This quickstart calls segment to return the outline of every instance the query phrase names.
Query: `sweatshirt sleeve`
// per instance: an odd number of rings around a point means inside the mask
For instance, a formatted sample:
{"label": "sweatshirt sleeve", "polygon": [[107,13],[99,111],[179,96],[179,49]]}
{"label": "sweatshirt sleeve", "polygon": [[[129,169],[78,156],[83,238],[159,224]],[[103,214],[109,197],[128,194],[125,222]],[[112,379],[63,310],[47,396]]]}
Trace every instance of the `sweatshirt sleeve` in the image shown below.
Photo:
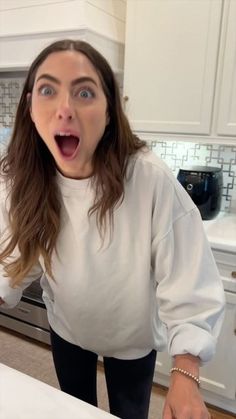
{"label": "sweatshirt sleeve", "polygon": [[[176,185],[178,191],[167,197],[164,192],[161,197],[168,202],[162,227],[163,236],[154,235],[152,243],[152,265],[157,286],[157,295],[159,310],[159,317],[166,326],[168,335],[168,351],[171,356],[188,353],[200,358],[202,363],[209,361],[214,354],[217,340],[223,321],[225,300],[223,285],[209,244],[205,234],[200,213],[181,186]],[[156,216],[161,219],[158,210]]]}
{"label": "sweatshirt sleeve", "polygon": [[22,294],[23,290],[29,286],[33,281],[41,277],[43,273],[42,269],[40,264],[38,262],[33,268],[27,276],[22,282],[20,285],[13,289],[10,285],[9,278],[5,276],[4,270],[2,265],[0,265],[0,296],[4,301],[5,303],[1,305],[1,307],[6,308],[10,308],[8,309],[15,307],[19,302],[22,296]]}
{"label": "sweatshirt sleeve", "polygon": [[[0,297],[6,302],[0,306],[6,308],[12,308],[17,305],[21,298],[23,290],[29,286],[33,281],[41,277],[43,273],[42,268],[39,261],[32,269],[27,276],[20,285],[15,288],[11,288],[9,278],[5,276],[5,272],[2,264],[0,264]],[[2,248],[2,242],[7,235],[8,227],[8,214],[7,203],[8,201],[7,196],[6,189],[0,181],[0,251]],[[16,248],[11,257],[13,258],[17,257],[18,250]]]}

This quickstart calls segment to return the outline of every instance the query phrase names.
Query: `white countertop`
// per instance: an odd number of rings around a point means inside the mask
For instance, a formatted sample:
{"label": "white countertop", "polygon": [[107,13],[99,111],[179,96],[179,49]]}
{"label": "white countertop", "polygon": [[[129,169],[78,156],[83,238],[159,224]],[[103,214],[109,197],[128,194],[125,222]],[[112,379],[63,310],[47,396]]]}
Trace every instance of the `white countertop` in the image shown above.
{"label": "white countertop", "polygon": [[225,291],[236,293],[236,279],[235,275],[236,269],[236,213],[220,213],[219,216],[212,220],[206,221],[203,222],[205,230],[213,252],[223,283]]}
{"label": "white countertop", "polygon": [[0,415],[1,419],[85,419],[111,419],[116,417],[106,412],[99,409],[69,395],[61,391],[31,377],[0,363]]}
{"label": "white countertop", "polygon": [[213,249],[234,253],[236,253],[236,213],[225,213],[221,212],[216,218],[212,220],[208,220],[203,222],[206,233],[209,241],[212,248]]}

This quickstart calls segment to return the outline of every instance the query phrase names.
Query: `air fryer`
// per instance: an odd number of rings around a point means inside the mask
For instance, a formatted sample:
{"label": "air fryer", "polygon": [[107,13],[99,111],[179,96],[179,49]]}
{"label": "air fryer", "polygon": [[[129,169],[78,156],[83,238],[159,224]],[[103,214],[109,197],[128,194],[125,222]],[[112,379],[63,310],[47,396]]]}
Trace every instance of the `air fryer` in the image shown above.
{"label": "air fryer", "polygon": [[179,170],[177,178],[182,185],[186,190],[189,195],[198,208],[201,214],[202,220],[210,220],[216,217],[220,211],[222,196],[223,180],[222,169],[218,167],[194,166],[186,168],[182,168]]}

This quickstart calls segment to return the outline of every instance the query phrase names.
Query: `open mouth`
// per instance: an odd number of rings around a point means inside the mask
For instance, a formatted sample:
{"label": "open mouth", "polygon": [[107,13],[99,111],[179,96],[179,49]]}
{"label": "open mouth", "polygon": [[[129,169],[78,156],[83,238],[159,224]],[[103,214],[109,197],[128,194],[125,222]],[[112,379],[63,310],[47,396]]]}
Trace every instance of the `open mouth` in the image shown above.
{"label": "open mouth", "polygon": [[68,158],[69,157],[73,157],[75,153],[76,152],[80,141],[79,137],[75,136],[75,135],[63,133],[58,133],[54,137],[60,151],[63,156]]}

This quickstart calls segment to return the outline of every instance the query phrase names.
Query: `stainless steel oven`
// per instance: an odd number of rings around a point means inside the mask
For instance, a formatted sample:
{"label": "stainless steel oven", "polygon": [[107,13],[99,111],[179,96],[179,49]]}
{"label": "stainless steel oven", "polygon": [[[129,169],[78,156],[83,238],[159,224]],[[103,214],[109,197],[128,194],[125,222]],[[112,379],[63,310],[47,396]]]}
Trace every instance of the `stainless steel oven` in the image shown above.
{"label": "stainless steel oven", "polygon": [[0,307],[0,325],[28,336],[38,340],[45,343],[50,344],[50,336],[49,327],[46,310],[44,303],[42,299],[42,290],[40,284],[40,278],[31,284],[23,293],[22,299],[16,307],[12,309],[4,309]]}

